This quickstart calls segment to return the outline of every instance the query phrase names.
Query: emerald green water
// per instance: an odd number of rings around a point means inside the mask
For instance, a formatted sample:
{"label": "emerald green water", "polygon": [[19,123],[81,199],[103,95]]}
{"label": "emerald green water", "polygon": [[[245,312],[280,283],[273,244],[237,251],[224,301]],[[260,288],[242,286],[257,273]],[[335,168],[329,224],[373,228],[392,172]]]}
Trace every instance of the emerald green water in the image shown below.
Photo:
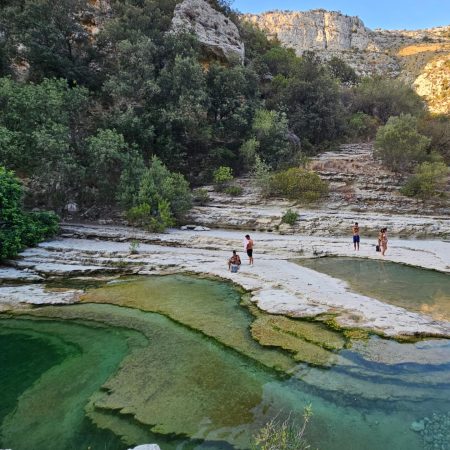
{"label": "emerald green water", "polygon": [[[83,449],[123,449],[143,443],[158,443],[163,450],[249,448],[251,436],[271,418],[289,415],[299,419],[305,405],[312,403],[314,414],[308,436],[313,445],[321,450],[412,450],[427,449],[420,435],[410,430],[412,421],[448,412],[450,387],[450,340],[430,340],[412,344],[402,344],[374,337],[368,340],[342,342],[319,324],[295,328],[299,341],[318,346],[325,343],[332,358],[324,369],[297,362],[303,355],[275,348],[267,349],[255,343],[249,330],[254,320],[267,320],[266,316],[252,316],[246,306],[240,306],[240,294],[225,283],[186,277],[174,276],[136,279],[89,291],[84,304],[41,308],[0,317],[1,364],[0,369],[0,448],[47,450]],[[292,333],[294,323],[275,322]],[[108,301],[113,304],[90,303]]]}
{"label": "emerald green water", "polygon": [[441,273],[434,271],[426,270],[386,261],[357,258],[326,257],[322,258],[296,260],[300,265],[348,282],[351,289],[357,292],[412,311],[425,313],[439,319],[450,320],[450,274]]}

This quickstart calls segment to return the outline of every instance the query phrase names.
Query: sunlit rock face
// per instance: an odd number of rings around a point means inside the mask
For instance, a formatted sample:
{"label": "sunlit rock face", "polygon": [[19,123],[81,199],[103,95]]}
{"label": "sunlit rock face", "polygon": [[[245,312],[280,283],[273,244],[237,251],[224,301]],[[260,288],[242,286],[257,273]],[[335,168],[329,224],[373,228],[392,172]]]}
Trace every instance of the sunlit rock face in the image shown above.
{"label": "sunlit rock face", "polygon": [[360,50],[365,50],[375,46],[370,37],[370,32],[359,18],[347,16],[340,13],[327,11],[321,9],[302,12],[285,12],[279,11],[269,12],[259,15],[253,15],[249,14],[244,16],[245,20],[255,24],[275,36],[285,45],[295,49],[298,54],[306,50],[349,50],[353,48]]}
{"label": "sunlit rock face", "polygon": [[450,54],[450,26],[419,30],[369,30],[358,17],[352,17],[336,12],[325,11],[321,9],[301,12],[281,11],[272,11],[261,14],[243,14],[242,19],[252,23],[268,33],[270,37],[278,39],[284,46],[294,49],[297,55],[301,55],[306,51],[314,51],[323,60],[328,60],[334,56],[339,57],[355,69],[358,74],[364,76],[378,75],[390,77],[399,77],[412,86],[420,96],[424,98],[431,112],[449,114],[450,110],[449,94],[450,78],[449,60]]}
{"label": "sunlit rock face", "polygon": [[213,8],[205,0],[185,0],[175,7],[171,30],[174,32],[193,32],[206,51],[220,59],[228,61],[233,60],[243,61],[245,53],[244,46],[237,27],[231,20],[221,13]]}

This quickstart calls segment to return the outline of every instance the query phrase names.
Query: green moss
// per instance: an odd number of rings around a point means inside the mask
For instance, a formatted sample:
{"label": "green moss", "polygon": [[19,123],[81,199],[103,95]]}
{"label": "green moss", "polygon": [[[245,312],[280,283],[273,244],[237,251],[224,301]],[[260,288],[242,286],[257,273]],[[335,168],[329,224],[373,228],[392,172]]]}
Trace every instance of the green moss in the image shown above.
{"label": "green moss", "polygon": [[[251,361],[182,326],[160,315],[112,305],[87,304],[61,307],[46,307],[31,311],[34,316],[56,319],[47,322],[59,327],[59,334],[68,336],[65,330],[73,330],[73,322],[83,323],[84,331],[69,339],[84,340],[98,357],[102,355],[101,347],[108,349],[117,345],[113,338],[124,333],[137,332],[146,339],[131,340],[129,354],[122,361],[119,370],[103,384],[102,389],[90,393],[90,400],[86,407],[87,416],[102,428],[115,430],[126,443],[141,443],[146,432],[168,435],[182,435],[200,439],[213,436],[216,430],[221,430],[222,438],[240,447],[246,447],[251,432],[233,435],[233,427],[253,423],[255,409],[263,400],[263,386],[274,378],[265,371],[255,371]],[[59,373],[58,381],[52,380],[58,386],[50,396],[50,383],[36,398],[55,398],[67,390],[67,398],[58,410],[60,417],[65,417],[64,407],[77,399],[78,383],[86,382],[84,373],[72,366],[69,373]],[[104,336],[109,337],[112,345],[108,346],[90,334],[105,327],[109,330]],[[63,388],[73,377],[78,379],[68,390]],[[91,361],[91,370],[97,370],[97,365]],[[79,378],[73,375],[83,373]],[[58,423],[55,417],[51,423]],[[30,406],[30,417],[33,410]]]}
{"label": "green moss", "polygon": [[82,302],[97,303],[106,303],[121,306],[126,306],[144,311],[160,313],[192,329],[196,330],[241,353],[252,358],[267,367],[287,372],[295,366],[293,359],[288,355],[273,349],[265,348],[253,339],[250,333],[250,326],[253,318],[246,309],[240,305],[242,291],[237,290],[230,284],[207,279],[182,275],[172,275],[170,276],[155,276],[133,279],[109,285],[102,288],[90,290],[82,298]]}
{"label": "green moss", "polygon": [[304,362],[316,365],[332,365],[336,360],[336,356],[332,350],[344,348],[345,340],[341,335],[327,330],[320,324],[316,324],[292,319],[282,316],[276,316],[263,314],[253,322],[251,330],[253,337],[259,342],[264,345],[278,347],[293,353],[295,361]]}

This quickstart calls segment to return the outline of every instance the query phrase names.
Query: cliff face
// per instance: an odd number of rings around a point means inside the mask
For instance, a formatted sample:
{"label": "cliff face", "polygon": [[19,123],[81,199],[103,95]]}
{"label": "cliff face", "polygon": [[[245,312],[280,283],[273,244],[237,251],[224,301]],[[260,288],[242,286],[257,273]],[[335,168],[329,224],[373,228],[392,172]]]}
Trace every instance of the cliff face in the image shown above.
{"label": "cliff face", "polygon": [[371,43],[370,32],[359,18],[346,16],[336,12],[330,12],[323,10],[314,10],[305,12],[270,12],[259,15],[243,15],[244,19],[267,31],[271,36],[276,37],[285,45],[293,48],[300,53],[306,50],[349,50],[353,48],[360,50],[367,50]]}
{"label": "cliff face", "polygon": [[240,37],[238,29],[234,23],[224,15],[213,8],[204,0],[184,0],[176,6],[171,28],[172,32],[193,32],[200,43],[208,53],[222,60],[227,60],[236,59],[243,62],[244,58],[244,45]]}
{"label": "cliff face", "polygon": [[413,86],[419,94],[425,98],[432,112],[441,113],[450,113],[450,26],[423,30],[407,31],[369,30],[358,17],[350,17],[337,12],[330,12],[323,9],[303,12],[295,12],[273,11],[258,15],[248,14],[242,16],[243,20],[249,21],[268,33],[271,37],[279,39],[282,44],[295,50],[298,55],[308,50],[314,50],[324,61],[334,56],[338,56],[349,64],[361,75],[379,75],[402,78]]}

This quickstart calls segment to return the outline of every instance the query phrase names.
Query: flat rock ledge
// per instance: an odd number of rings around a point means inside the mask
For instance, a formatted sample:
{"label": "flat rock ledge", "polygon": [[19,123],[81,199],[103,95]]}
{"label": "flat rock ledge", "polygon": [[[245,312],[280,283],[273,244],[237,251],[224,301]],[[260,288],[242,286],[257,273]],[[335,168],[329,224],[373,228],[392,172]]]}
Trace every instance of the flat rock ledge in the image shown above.
{"label": "flat rock ledge", "polygon": [[[322,314],[333,314],[341,327],[364,329],[389,337],[422,336],[450,337],[450,322],[436,320],[427,315],[413,312],[350,291],[345,282],[300,266],[291,260],[298,258],[330,255],[380,259],[372,244],[363,240],[360,253],[354,252],[350,239],[303,236],[285,236],[262,233],[251,234],[255,240],[256,266],[248,266],[242,247],[243,232],[217,230],[205,231],[186,231],[174,230],[165,234],[152,234],[130,228],[83,226],[64,227],[64,237],[23,252],[18,260],[14,261],[16,273],[26,273],[27,285],[0,285],[0,304],[3,309],[30,303],[37,304],[72,303],[77,301],[79,290],[48,291],[38,280],[56,276],[75,276],[96,274],[129,273],[142,275],[180,273],[192,273],[228,280],[251,292],[251,299],[260,309],[271,313],[300,318],[310,318]],[[450,242],[417,240],[391,240],[387,260],[450,273]],[[229,273],[225,264],[233,249],[240,250],[243,264],[238,274]],[[136,251],[131,252],[130,243],[136,240],[140,243]]]}

